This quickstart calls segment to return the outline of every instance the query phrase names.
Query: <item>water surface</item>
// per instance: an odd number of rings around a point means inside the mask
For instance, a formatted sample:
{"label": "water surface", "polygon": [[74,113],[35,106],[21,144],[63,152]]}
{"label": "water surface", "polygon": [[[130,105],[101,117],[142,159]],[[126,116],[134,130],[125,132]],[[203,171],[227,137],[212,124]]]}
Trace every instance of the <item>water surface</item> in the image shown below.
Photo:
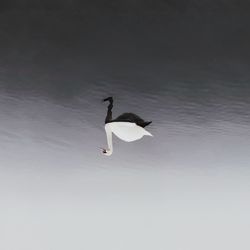
{"label": "water surface", "polygon": [[[0,13],[2,34],[0,68],[0,212],[1,249],[61,249],[173,249],[249,249],[248,234],[250,227],[249,176],[250,149],[249,54],[245,42],[249,39],[246,26],[246,17],[243,12],[237,23],[215,12],[212,21],[209,13],[192,15],[188,11],[181,19],[178,11],[168,15],[160,15],[144,13],[129,15],[122,13],[98,15],[94,12],[88,13],[60,10],[42,10],[38,8],[31,11],[8,9]],[[107,105],[100,101],[110,95],[114,96],[114,116],[127,112],[133,112],[145,119],[154,121],[147,129],[154,135],[133,143],[126,143],[114,137],[114,154],[110,157],[103,156],[98,148],[106,145],[104,126]],[[245,38],[232,41],[232,32]]]}

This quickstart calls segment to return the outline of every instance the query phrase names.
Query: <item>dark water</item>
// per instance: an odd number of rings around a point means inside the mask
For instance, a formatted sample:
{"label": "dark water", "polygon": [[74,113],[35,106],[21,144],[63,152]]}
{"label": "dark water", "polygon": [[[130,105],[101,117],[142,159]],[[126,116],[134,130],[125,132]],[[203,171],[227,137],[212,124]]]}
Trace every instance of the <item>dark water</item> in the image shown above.
{"label": "dark water", "polygon": [[[229,8],[227,16],[215,11],[204,15],[191,11],[166,13],[159,15],[146,13],[126,15],[122,12],[98,14],[93,10],[89,12],[38,9],[26,10],[7,8],[0,15],[1,29],[0,90],[0,196],[0,231],[3,238],[0,243],[2,249],[187,249],[249,249],[247,234],[250,226],[249,208],[250,116],[250,83],[247,15],[234,13]],[[155,136],[132,143],[127,143],[114,138],[114,154],[110,157],[102,156],[99,148],[106,145],[104,126],[106,107],[100,100],[110,95],[114,96],[114,116],[124,112],[133,112],[154,123],[147,128]],[[233,41],[236,34],[239,38]]]}

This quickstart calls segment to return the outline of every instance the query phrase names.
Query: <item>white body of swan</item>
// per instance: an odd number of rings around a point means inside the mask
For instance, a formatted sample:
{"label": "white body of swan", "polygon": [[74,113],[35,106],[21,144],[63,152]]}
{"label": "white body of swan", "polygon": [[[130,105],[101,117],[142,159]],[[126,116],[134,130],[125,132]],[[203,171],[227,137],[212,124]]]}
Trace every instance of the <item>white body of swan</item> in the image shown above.
{"label": "white body of swan", "polygon": [[145,135],[150,136],[154,136],[142,127],[138,126],[136,123],[128,122],[111,122],[106,124],[105,125],[105,129],[107,137],[108,149],[104,151],[106,151],[105,155],[110,156],[113,152],[112,133],[113,133],[120,139],[127,142],[135,141],[140,139]]}

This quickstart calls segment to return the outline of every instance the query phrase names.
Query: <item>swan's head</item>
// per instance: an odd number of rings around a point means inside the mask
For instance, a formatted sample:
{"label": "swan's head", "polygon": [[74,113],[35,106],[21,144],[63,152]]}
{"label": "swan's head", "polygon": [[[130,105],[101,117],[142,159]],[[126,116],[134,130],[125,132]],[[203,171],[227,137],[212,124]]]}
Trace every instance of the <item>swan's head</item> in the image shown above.
{"label": "swan's head", "polygon": [[102,148],[102,154],[106,156],[108,156],[112,155],[113,152],[111,151],[113,150],[107,149]]}

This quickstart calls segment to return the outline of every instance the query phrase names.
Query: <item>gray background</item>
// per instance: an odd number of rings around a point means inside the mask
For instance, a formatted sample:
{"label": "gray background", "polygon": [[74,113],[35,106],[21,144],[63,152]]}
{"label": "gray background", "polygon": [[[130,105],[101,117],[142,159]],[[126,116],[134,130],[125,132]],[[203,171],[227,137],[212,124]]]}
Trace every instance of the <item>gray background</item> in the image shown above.
{"label": "gray background", "polygon": [[[249,249],[250,210],[250,168],[250,133],[249,129],[250,115],[250,69],[250,32],[249,3],[245,1],[82,1],[9,1],[3,2],[0,12],[0,228],[0,248],[5,250],[106,249],[112,250],[139,249],[203,250],[210,249]],[[99,148],[107,146],[104,124],[106,106],[100,100],[110,95],[114,96],[114,116],[124,112],[132,112],[154,122],[147,128],[155,137],[146,137],[137,142],[126,143],[114,137],[114,154],[110,157],[103,157]]]}

